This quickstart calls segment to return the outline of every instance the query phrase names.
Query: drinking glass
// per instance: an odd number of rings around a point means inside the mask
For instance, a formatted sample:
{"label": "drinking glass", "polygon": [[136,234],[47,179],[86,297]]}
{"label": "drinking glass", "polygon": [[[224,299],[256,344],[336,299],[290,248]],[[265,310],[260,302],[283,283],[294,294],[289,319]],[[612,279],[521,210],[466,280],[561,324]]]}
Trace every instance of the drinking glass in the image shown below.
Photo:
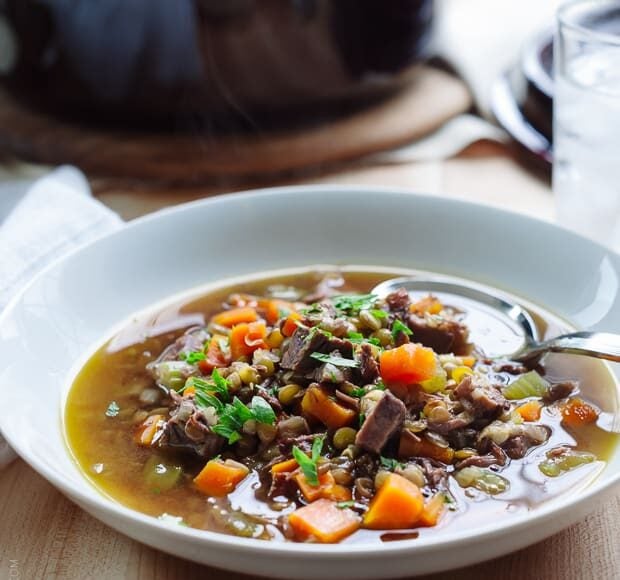
{"label": "drinking glass", "polygon": [[562,5],[558,11],[557,30],[554,49],[555,75],[554,110],[554,146],[553,185],[558,223],[620,251],[620,2],[604,0],[575,0]]}

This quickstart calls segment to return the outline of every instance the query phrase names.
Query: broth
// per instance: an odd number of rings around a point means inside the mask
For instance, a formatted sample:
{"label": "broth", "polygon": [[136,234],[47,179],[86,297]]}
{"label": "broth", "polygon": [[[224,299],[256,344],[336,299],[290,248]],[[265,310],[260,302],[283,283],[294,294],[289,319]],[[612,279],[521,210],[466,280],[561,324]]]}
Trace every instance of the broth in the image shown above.
{"label": "broth", "polygon": [[[296,497],[288,502],[265,502],[264,460],[257,456],[237,458],[250,468],[249,475],[226,497],[209,497],[199,491],[192,481],[210,458],[179,452],[173,449],[137,445],[135,440],[137,425],[144,417],[144,412],[167,415],[171,400],[162,394],[150,406],[139,400],[143,392],[156,386],[148,365],[156,363],[164,351],[189,328],[206,325],[212,316],[222,310],[222,304],[232,292],[262,296],[275,286],[296,288],[303,292],[312,292],[324,276],[324,271],[309,269],[282,277],[266,277],[229,287],[221,287],[201,296],[174,303],[153,313],[134,319],[93,355],[78,374],[68,395],[65,413],[67,439],[75,459],[87,477],[102,493],[135,510],[196,528],[260,538],[284,541],[292,538],[286,517],[307,501]],[[551,430],[548,441],[530,448],[522,459],[510,459],[497,472],[510,483],[509,490],[492,496],[472,487],[461,487],[451,475],[443,492],[450,501],[437,526],[394,530],[359,529],[342,540],[346,542],[378,542],[440,534],[446,530],[467,530],[494,520],[535,509],[537,505],[571,489],[572,493],[588,485],[602,470],[617,441],[617,436],[600,429],[594,421],[572,429],[564,426],[558,403],[543,406],[540,422]],[[546,376],[556,381],[576,380],[580,384],[580,396],[603,408],[608,393],[615,392],[615,380],[605,364],[591,359],[552,355],[545,359]],[[557,477],[546,477],[538,467],[548,452],[563,446],[595,454],[597,459]],[[341,285],[337,289],[338,294],[365,293],[377,283],[392,276],[385,273],[368,271],[344,271]],[[159,489],[147,475],[154,462],[174,467],[181,475],[169,489]],[[541,310],[533,309],[532,313],[543,335],[550,336],[568,330],[557,319]],[[488,371],[496,384],[507,384],[516,379],[507,371]],[[478,358],[475,368],[492,363]],[[341,275],[334,271],[330,275],[335,281]],[[333,436],[333,430],[328,429],[328,439]],[[109,407],[113,400],[118,409]]]}

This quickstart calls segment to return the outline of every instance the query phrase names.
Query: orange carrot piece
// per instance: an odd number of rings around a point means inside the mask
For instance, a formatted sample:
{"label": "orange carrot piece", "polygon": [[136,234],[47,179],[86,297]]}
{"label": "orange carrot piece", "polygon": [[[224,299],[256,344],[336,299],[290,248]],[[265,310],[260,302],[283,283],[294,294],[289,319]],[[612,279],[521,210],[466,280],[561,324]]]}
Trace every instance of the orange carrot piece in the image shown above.
{"label": "orange carrot piece", "polygon": [[416,485],[398,474],[390,473],[369,504],[369,508],[364,517],[363,523],[365,527],[373,529],[403,529],[413,527],[422,513],[424,506],[424,502],[422,494]]}
{"label": "orange carrot piece", "polygon": [[244,356],[250,356],[256,350],[260,348],[267,348],[266,341],[266,327],[264,322],[254,322],[250,323],[242,323],[232,327],[229,339],[230,343],[230,349],[232,360],[236,360]]}
{"label": "orange carrot piece", "polygon": [[318,476],[319,486],[312,486],[307,480],[304,474],[300,472],[295,475],[295,480],[305,498],[308,502],[312,502],[322,497],[325,497],[325,491],[335,485],[335,481],[330,471],[328,471]]}
{"label": "orange carrot piece", "polygon": [[422,346],[418,344],[409,343],[396,348],[383,351],[380,357],[380,371],[382,379],[387,383],[395,383],[414,384],[432,378],[437,371],[437,359],[433,350]]}
{"label": "orange carrot piece", "polygon": [[472,356],[465,356],[461,358],[464,366],[466,366],[472,368],[476,362],[476,358]]}
{"label": "orange carrot piece", "polygon": [[541,412],[543,406],[541,402],[536,400],[531,400],[517,407],[516,411],[523,419],[525,421],[531,422],[536,421],[540,418]]}
{"label": "orange carrot piece", "polygon": [[265,318],[270,325],[274,325],[279,320],[290,315],[295,312],[295,305],[292,303],[284,300],[274,299],[267,302],[265,309]]}
{"label": "orange carrot piece", "polygon": [[443,492],[438,492],[429,499],[425,504],[421,514],[417,522],[417,525],[427,527],[432,527],[436,525],[441,517],[445,510],[445,498]]}
{"label": "orange carrot piece", "polygon": [[571,427],[579,427],[596,421],[598,417],[598,411],[593,407],[579,398],[571,399],[561,407],[562,422]]}
{"label": "orange carrot piece", "polygon": [[205,374],[209,374],[216,368],[223,368],[229,366],[230,362],[230,355],[222,350],[221,345],[222,341],[228,340],[226,336],[217,334],[210,339],[205,355],[205,360],[199,361],[198,365],[201,371]]}
{"label": "orange carrot piece", "polygon": [[299,313],[295,312],[291,312],[286,319],[282,326],[281,331],[284,336],[289,337],[293,334],[298,327],[297,321],[303,317]]}
{"label": "orange carrot piece", "polygon": [[437,297],[429,295],[416,302],[411,304],[409,308],[410,312],[412,312],[420,315],[424,315],[425,313],[432,314],[438,314],[443,310],[443,305]]}
{"label": "orange carrot piece", "polygon": [[245,306],[221,312],[212,317],[211,321],[218,325],[230,328],[241,323],[249,323],[258,320],[258,314],[254,308]]}
{"label": "orange carrot piece", "polygon": [[297,538],[301,540],[313,539],[322,543],[336,543],[358,529],[361,523],[361,518],[353,511],[347,508],[341,509],[332,501],[325,499],[318,500],[291,513],[289,517],[289,523]]}
{"label": "orange carrot piece", "polygon": [[208,462],[201,471],[193,480],[198,490],[206,495],[218,497],[226,495],[233,491],[240,481],[241,481],[248,475],[249,470],[246,466],[231,460],[223,461],[219,459],[213,459]]}
{"label": "orange carrot piece", "polygon": [[322,495],[323,498],[332,500],[337,502],[348,501],[352,500],[352,493],[351,489],[339,484],[334,483],[333,485],[326,487]]}
{"label": "orange carrot piece", "polygon": [[165,421],[165,416],[158,414],[148,416],[139,427],[134,436],[134,440],[138,445],[145,446],[150,446],[153,442],[157,433],[163,425]]}
{"label": "orange carrot piece", "polygon": [[356,415],[355,411],[344,406],[329,397],[328,393],[324,388],[315,385],[308,388],[305,393],[301,405],[303,414],[314,418],[320,421],[331,429],[337,429],[351,423],[354,419]]}
{"label": "orange carrot piece", "polygon": [[416,435],[409,432],[404,431],[401,435],[398,452],[399,458],[427,457],[448,464],[452,463],[454,456],[454,450],[450,447],[442,447],[433,443],[422,437]]}
{"label": "orange carrot piece", "polygon": [[281,473],[291,472],[297,469],[298,465],[297,461],[293,458],[286,460],[272,465],[271,470],[270,470],[272,474]]}

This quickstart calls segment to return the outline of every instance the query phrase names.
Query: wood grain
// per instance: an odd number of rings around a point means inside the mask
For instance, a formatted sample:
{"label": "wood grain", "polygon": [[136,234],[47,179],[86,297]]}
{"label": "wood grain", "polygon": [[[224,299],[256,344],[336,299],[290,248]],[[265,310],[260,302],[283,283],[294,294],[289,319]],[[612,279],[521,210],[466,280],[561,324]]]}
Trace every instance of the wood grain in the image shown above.
{"label": "wood grain", "polygon": [[26,160],[53,165],[67,163],[77,165],[90,176],[99,176],[180,183],[196,183],[215,182],[235,176],[253,177],[276,174],[354,159],[410,142],[435,130],[449,119],[468,110],[472,105],[471,97],[463,82],[450,74],[427,66],[421,66],[412,71],[411,81],[389,98],[322,123],[285,131],[257,131],[226,136],[217,136],[199,131],[180,134],[143,133],[107,128],[95,128],[61,121],[24,105],[5,90],[0,90],[0,148]]}
{"label": "wood grain", "polygon": [[[121,535],[94,519],[64,497],[19,459],[0,475],[0,579],[11,578],[59,580],[189,580],[200,579],[255,580],[251,576],[218,570],[179,559],[147,547]],[[426,580],[478,580],[482,578],[561,580],[616,580],[620,575],[620,488],[611,501],[584,521],[540,543],[505,557],[455,571],[427,576]],[[17,569],[20,576],[10,575],[12,569]],[[12,562],[17,562],[17,568],[10,568]]]}

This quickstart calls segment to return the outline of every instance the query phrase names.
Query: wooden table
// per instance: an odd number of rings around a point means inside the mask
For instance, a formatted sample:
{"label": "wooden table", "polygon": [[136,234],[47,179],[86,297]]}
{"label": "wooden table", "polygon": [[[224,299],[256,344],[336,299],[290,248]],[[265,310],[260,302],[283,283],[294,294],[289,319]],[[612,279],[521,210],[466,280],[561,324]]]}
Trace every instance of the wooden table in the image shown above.
{"label": "wooden table", "polygon": [[[109,579],[184,580],[203,578],[237,580],[250,580],[249,576],[225,572],[191,563],[154,550],[129,539],[98,522],[70,502],[19,459],[0,474],[0,579],[16,579],[105,580]],[[551,219],[553,211],[549,187],[546,181],[529,173],[517,164],[513,151],[500,145],[482,143],[471,147],[457,158],[446,161],[388,166],[362,164],[340,168],[329,174],[306,175],[300,182],[325,182],[392,185],[437,195],[466,198],[527,213],[545,219]],[[519,552],[488,562],[456,571],[430,576],[429,580],[500,578],[506,579],[577,580],[587,579],[608,580],[620,578],[620,488],[615,496],[601,509],[582,522],[546,540]],[[179,191],[160,190],[148,192],[114,189],[101,184],[94,184],[101,200],[129,218],[169,205],[226,191],[219,187]]]}

